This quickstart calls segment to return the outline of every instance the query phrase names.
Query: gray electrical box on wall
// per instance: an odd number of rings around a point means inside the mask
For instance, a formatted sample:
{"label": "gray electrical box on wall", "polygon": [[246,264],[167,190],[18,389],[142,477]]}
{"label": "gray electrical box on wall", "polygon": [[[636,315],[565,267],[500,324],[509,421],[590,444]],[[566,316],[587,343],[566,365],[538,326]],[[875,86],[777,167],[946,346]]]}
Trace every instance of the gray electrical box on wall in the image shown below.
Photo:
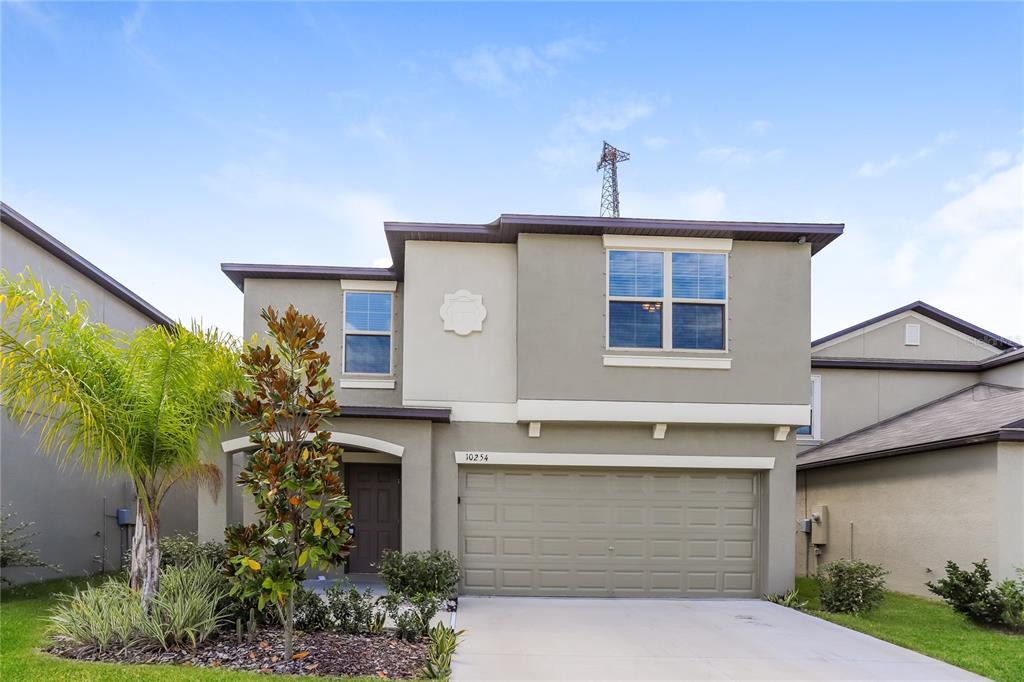
{"label": "gray electrical box on wall", "polygon": [[811,508],[811,544],[818,545],[824,545],[828,543],[828,509],[827,505],[818,505]]}

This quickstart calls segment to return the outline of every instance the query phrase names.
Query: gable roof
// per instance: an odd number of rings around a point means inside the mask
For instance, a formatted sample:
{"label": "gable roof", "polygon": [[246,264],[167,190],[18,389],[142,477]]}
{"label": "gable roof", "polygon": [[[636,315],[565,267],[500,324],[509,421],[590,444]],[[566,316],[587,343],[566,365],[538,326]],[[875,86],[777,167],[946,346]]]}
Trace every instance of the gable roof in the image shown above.
{"label": "gable roof", "polygon": [[58,240],[52,235],[16,211],[5,203],[0,202],[0,220],[7,226],[101,287],[114,296],[156,323],[172,329],[176,322],[99,268]]}
{"label": "gable roof", "polygon": [[812,348],[853,333],[887,319],[909,312],[913,312],[936,321],[944,325],[1003,351],[1020,348],[1020,344],[989,331],[919,300],[877,316],[813,341],[811,344]]}
{"label": "gable roof", "polygon": [[868,358],[840,358],[811,356],[811,368],[860,369],[905,370],[960,372],[979,372],[1017,362],[1024,361],[1024,348],[1016,347],[983,359],[975,360],[931,360]]}
{"label": "gable roof", "polygon": [[828,442],[797,455],[797,469],[807,469],[929,450],[935,450],[997,440],[1024,440],[1024,389],[980,383]]}
{"label": "gable roof", "polygon": [[705,238],[726,238],[743,241],[797,242],[802,240],[811,245],[812,256],[844,232],[844,224],[672,220],[662,219],[512,214],[501,214],[496,220],[485,224],[470,224],[403,222],[384,222],[384,229],[393,264],[390,268],[356,268],[325,266],[270,265],[224,263],[221,270],[243,291],[245,278],[338,279],[348,278],[401,280],[404,276],[405,243],[411,240],[486,243],[515,243],[521,233],[599,236],[605,234],[649,236],[679,236]]}

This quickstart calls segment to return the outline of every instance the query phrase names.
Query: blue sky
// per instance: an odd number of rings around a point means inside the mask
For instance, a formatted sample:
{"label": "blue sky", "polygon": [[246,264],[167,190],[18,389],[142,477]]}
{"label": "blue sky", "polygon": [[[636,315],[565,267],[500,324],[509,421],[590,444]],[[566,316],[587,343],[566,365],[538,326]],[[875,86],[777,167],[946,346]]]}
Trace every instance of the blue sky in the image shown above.
{"label": "blue sky", "polygon": [[221,261],[362,265],[387,264],[383,219],[487,223],[502,212],[597,214],[601,180],[594,167],[603,138],[633,154],[620,170],[623,216],[845,222],[848,232],[813,260],[813,334],[817,336],[920,298],[1000,333],[1024,338],[1022,167],[1024,135],[1024,4],[485,4],[2,4],[2,195],[7,202],[170,315],[241,331],[241,295],[219,271]]}

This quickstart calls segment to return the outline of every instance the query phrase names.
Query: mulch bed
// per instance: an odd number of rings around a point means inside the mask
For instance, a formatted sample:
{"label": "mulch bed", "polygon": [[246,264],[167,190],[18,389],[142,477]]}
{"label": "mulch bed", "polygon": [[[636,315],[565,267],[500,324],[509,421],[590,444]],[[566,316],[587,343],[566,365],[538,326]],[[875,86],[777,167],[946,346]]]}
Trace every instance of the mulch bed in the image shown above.
{"label": "mulch bed", "polygon": [[330,632],[295,633],[294,644],[297,660],[284,660],[283,633],[279,630],[260,630],[254,644],[239,644],[233,635],[216,636],[194,651],[175,649],[168,651],[135,649],[101,652],[92,647],[68,647],[56,645],[49,648],[49,652],[58,656],[80,660],[138,664],[171,664],[232,669],[281,674],[308,675],[367,675],[394,679],[419,677],[425,660],[428,646],[425,640],[418,643],[409,643],[387,635],[349,635]]}

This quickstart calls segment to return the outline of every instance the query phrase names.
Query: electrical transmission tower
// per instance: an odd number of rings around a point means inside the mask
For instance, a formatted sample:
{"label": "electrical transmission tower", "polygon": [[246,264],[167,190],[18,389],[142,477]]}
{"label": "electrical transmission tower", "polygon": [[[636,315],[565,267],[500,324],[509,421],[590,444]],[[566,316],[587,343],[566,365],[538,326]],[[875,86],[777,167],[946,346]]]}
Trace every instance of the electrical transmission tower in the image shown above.
{"label": "electrical transmission tower", "polygon": [[600,216],[619,217],[619,196],[617,176],[617,163],[629,160],[629,153],[619,150],[605,141],[603,147],[600,159],[597,165],[597,170],[604,170],[603,177],[601,201]]}

